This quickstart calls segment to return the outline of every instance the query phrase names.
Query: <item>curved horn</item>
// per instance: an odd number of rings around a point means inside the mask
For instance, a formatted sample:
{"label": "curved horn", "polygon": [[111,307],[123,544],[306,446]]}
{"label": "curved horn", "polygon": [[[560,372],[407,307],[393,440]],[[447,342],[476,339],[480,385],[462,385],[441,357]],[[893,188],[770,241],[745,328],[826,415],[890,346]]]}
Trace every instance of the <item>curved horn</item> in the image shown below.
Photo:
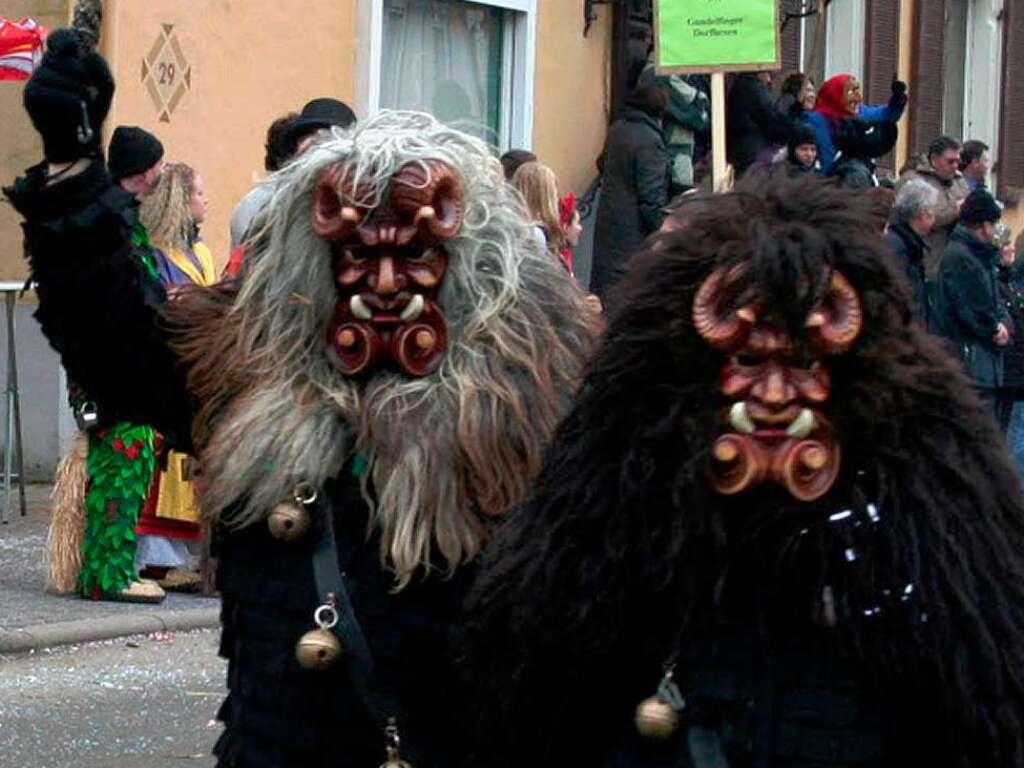
{"label": "curved horn", "polygon": [[395,209],[406,217],[419,231],[422,238],[429,241],[443,241],[456,235],[462,227],[464,208],[461,186],[454,170],[440,159],[406,163],[394,175],[390,195],[391,202]]}
{"label": "curved horn", "polygon": [[863,314],[861,302],[858,293],[845,276],[838,272],[832,272],[828,292],[822,305],[817,312],[812,312],[810,317],[824,315],[824,322],[810,328],[812,332],[817,329],[823,349],[827,354],[839,354],[849,349],[861,332],[863,324]]}
{"label": "curved horn", "polygon": [[756,314],[751,307],[743,307],[728,314],[724,312],[723,304],[728,283],[734,275],[726,273],[723,267],[712,272],[701,285],[694,299],[692,317],[697,332],[714,348],[727,352],[735,350],[745,338],[752,324],[756,322]]}
{"label": "curved horn", "polygon": [[352,195],[347,194],[341,189],[346,177],[345,169],[338,163],[321,172],[314,188],[312,216],[312,228],[316,234],[326,239],[333,240],[345,238],[354,232],[363,217],[359,209],[347,203],[343,199],[351,199]]}

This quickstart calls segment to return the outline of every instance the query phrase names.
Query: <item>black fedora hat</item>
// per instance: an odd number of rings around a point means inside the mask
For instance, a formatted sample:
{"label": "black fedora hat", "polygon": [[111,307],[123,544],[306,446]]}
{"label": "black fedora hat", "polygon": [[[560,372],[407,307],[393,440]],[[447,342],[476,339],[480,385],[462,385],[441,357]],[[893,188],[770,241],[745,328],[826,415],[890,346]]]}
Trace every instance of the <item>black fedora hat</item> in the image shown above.
{"label": "black fedora hat", "polygon": [[333,98],[318,98],[309,102],[303,107],[299,117],[290,128],[288,132],[288,138],[292,141],[297,141],[304,136],[318,130],[332,126],[347,127],[356,122],[356,117],[351,108],[341,101]]}

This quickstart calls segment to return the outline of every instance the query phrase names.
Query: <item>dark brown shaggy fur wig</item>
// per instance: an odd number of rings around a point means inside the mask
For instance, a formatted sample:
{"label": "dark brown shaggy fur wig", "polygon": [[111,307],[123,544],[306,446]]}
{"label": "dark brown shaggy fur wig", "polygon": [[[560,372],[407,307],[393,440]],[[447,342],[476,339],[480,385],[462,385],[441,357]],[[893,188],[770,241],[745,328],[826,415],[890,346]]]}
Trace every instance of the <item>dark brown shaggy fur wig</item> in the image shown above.
{"label": "dark brown shaggy fur wig", "polygon": [[[1024,766],[1024,499],[1002,438],[953,359],[910,316],[907,291],[891,264],[864,198],[811,179],[772,178],[722,196],[691,202],[677,213],[679,229],[661,231],[635,261],[586,384],[551,448],[531,501],[505,522],[489,551],[470,606],[464,667],[477,690],[481,741],[516,765],[600,764],[641,698],[653,694],[663,660],[691,635],[713,635],[722,615],[744,611],[729,600],[756,578],[762,606],[783,632],[825,632],[862,675],[864,689],[890,706],[897,751],[918,765]],[[708,457],[722,403],[716,391],[722,357],[703,342],[690,321],[694,293],[714,268],[742,263],[796,339],[804,335],[803,320],[837,268],[860,293],[866,322],[855,347],[832,362],[833,393],[825,408],[844,451],[841,474],[829,495],[807,505],[766,489],[732,498],[714,494],[707,479]],[[835,559],[837,527],[816,523],[855,501],[873,500],[882,514],[881,532],[858,568],[844,571]],[[896,585],[914,584],[913,604],[869,618],[856,608],[857,596],[876,595]],[[833,630],[815,625],[813,607],[828,584],[846,609]]]}

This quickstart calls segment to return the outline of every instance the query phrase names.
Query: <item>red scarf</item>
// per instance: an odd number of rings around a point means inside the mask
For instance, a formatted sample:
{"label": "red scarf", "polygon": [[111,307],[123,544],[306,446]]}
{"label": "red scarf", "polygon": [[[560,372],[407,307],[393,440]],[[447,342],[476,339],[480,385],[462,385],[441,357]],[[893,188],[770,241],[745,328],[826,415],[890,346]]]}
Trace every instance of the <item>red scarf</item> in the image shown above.
{"label": "red scarf", "polygon": [[841,74],[831,78],[824,83],[818,92],[815,111],[830,119],[838,121],[850,116],[846,109],[845,88],[846,83],[852,76],[848,74]]}

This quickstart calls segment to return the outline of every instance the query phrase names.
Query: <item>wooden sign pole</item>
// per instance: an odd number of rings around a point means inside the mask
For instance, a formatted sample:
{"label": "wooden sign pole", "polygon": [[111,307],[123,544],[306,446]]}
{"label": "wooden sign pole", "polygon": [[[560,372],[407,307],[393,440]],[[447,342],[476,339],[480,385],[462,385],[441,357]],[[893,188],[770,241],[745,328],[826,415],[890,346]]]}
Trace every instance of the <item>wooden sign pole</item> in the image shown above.
{"label": "wooden sign pole", "polygon": [[725,74],[719,71],[711,73],[712,142],[712,188],[715,192],[724,191],[723,186],[727,172],[726,149],[726,120],[725,97]]}

